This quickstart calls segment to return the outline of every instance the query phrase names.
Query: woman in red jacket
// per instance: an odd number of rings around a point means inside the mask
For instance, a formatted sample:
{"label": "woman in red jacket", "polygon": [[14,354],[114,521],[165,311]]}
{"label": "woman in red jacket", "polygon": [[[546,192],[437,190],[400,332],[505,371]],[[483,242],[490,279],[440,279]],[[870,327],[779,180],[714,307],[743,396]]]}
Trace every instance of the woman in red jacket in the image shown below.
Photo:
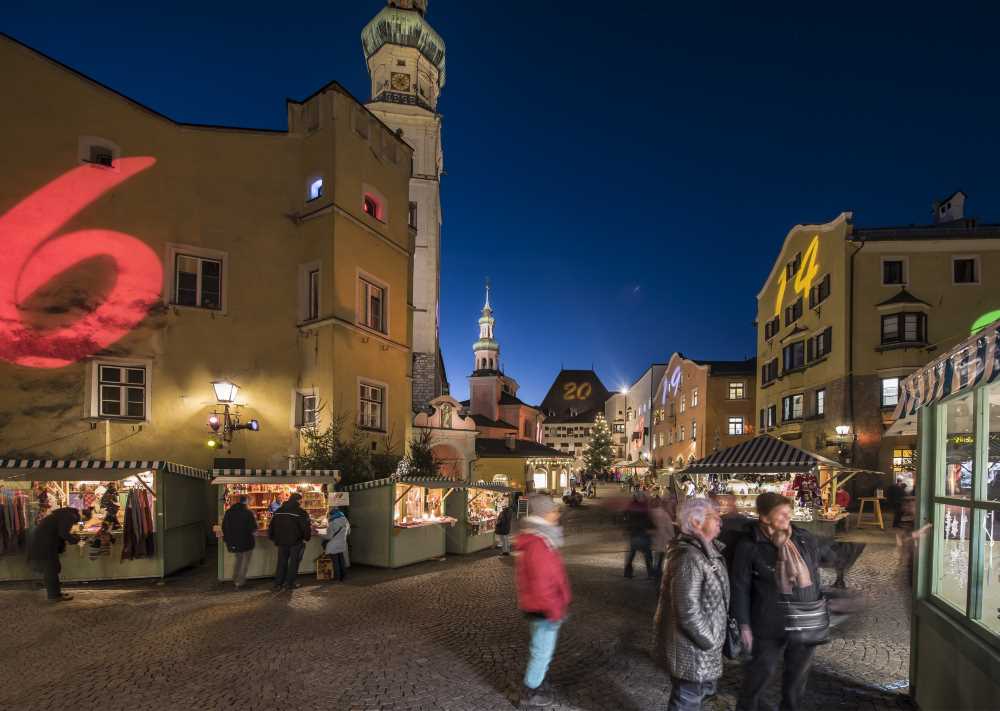
{"label": "woman in red jacket", "polygon": [[529,619],[531,637],[528,662],[523,684],[522,703],[531,706],[549,706],[554,701],[540,689],[555,650],[559,629],[565,617],[571,598],[569,582],[559,549],[563,543],[563,531],[558,524],[561,513],[560,507],[549,497],[544,495],[532,495],[529,499],[529,515],[525,519],[515,545],[518,555],[516,561],[516,575],[519,607]]}

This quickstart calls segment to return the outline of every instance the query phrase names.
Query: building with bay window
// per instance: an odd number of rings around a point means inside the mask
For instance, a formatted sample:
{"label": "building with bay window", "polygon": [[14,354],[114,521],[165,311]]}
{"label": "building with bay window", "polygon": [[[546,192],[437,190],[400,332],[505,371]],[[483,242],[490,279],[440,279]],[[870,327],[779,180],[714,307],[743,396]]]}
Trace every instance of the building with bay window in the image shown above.
{"label": "building with bay window", "polygon": [[[788,234],[757,299],[757,426],[761,432],[769,432],[810,451],[849,460],[850,465],[913,481],[916,438],[887,432],[899,395],[899,384],[905,377],[968,335],[974,322],[1000,307],[1000,290],[994,277],[1000,273],[1000,227],[964,217],[964,194],[957,193],[935,204],[934,219],[931,224],[902,227],[858,227],[851,212],[842,214],[829,223],[796,226]],[[889,477],[859,473],[847,487],[855,496],[889,484]],[[847,435],[837,435],[837,426],[847,427]]]}

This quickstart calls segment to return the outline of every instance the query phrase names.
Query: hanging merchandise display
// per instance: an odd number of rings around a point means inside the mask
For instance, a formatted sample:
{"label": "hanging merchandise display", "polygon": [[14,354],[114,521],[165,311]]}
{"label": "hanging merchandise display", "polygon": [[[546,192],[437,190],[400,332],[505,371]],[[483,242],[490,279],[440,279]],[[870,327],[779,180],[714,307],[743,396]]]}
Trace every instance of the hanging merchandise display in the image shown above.
{"label": "hanging merchandise display", "polygon": [[152,512],[152,495],[144,489],[134,487],[128,492],[124,516],[124,527],[122,555],[122,560],[149,557],[155,555],[155,543]]}
{"label": "hanging merchandise display", "polygon": [[25,491],[6,488],[0,488],[0,555],[14,554],[25,550],[27,542],[27,533],[29,526],[29,518],[28,495]]}
{"label": "hanging merchandise display", "polygon": [[495,529],[500,512],[510,503],[515,494],[514,490],[500,484],[480,482],[474,484],[466,484],[449,495],[446,500],[446,511],[449,515],[458,519],[458,525],[446,529],[446,549],[448,553],[468,554],[493,547],[496,543]]}

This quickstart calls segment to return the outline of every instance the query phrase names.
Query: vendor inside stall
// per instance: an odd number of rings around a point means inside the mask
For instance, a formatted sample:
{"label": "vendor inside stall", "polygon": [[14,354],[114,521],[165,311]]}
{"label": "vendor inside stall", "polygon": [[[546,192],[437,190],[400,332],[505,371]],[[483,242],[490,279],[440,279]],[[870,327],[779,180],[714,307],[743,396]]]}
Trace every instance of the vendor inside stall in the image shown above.
{"label": "vendor inside stall", "polygon": [[395,500],[393,520],[394,526],[400,528],[413,528],[437,524],[453,524],[458,521],[455,517],[445,515],[444,510],[445,499],[454,489],[429,488],[422,486],[400,483],[395,486]]}

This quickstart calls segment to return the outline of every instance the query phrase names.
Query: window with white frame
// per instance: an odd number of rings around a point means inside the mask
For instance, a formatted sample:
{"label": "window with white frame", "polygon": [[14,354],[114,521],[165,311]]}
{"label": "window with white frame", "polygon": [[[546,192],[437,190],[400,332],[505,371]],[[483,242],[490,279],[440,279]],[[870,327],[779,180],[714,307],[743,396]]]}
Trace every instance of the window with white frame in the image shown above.
{"label": "window with white frame", "polygon": [[682,395],[681,394],[679,411],[683,414],[686,410],[686,395]]}
{"label": "window with white frame", "polygon": [[898,404],[900,381],[900,377],[894,377],[890,378],[881,378],[880,401],[882,407],[894,407]]}
{"label": "window with white frame", "polygon": [[97,363],[98,381],[98,416],[102,418],[145,420],[147,411],[147,387],[146,368],[142,365],[124,365]]}
{"label": "window with white frame", "polygon": [[881,316],[881,345],[887,345],[913,343],[925,343],[927,338],[927,314],[917,312],[886,315]]}
{"label": "window with white frame", "polygon": [[302,428],[313,427],[318,424],[318,412],[320,408],[319,399],[317,395],[310,393],[297,393],[296,398],[296,413],[295,418],[296,426]]}
{"label": "window with white frame", "polygon": [[744,418],[741,416],[730,416],[728,419],[728,434],[732,436],[744,435]]}
{"label": "window with white frame", "polygon": [[825,401],[826,389],[821,389],[816,391],[815,398],[815,412],[816,416],[821,416],[825,415]]}
{"label": "window with white frame", "polygon": [[382,431],[385,429],[384,420],[385,388],[380,385],[362,382],[359,387],[359,426],[365,429]]}
{"label": "window with white frame", "polygon": [[796,394],[795,395],[785,396],[782,400],[783,414],[782,421],[790,421],[801,420],[803,416],[803,394]]}
{"label": "window with white frame", "polygon": [[771,405],[767,408],[766,417],[766,421],[767,427],[772,428],[776,426],[776,422],[777,418],[776,414],[777,406],[775,405]]}
{"label": "window with white frame", "polygon": [[310,181],[308,189],[308,200],[310,201],[315,200],[323,196],[323,190],[324,182],[322,178],[317,178]]}
{"label": "window with white frame", "polygon": [[209,257],[198,254],[186,253],[180,248],[174,254],[173,304],[177,305],[215,310],[221,310],[223,306],[223,257]]}
{"label": "window with white frame", "polygon": [[952,258],[953,272],[953,284],[976,284],[980,283],[980,279],[979,258],[975,256],[957,256]]}
{"label": "window with white frame", "polygon": [[699,397],[699,392],[697,388],[694,388],[691,393],[691,407],[698,407]]}
{"label": "window with white frame", "polygon": [[359,324],[382,333],[387,333],[386,306],[386,289],[380,285],[371,280],[361,277],[359,280],[360,302]]}
{"label": "window with white frame", "polygon": [[728,388],[728,400],[741,400],[745,399],[746,393],[746,387],[744,382],[730,382]]}

